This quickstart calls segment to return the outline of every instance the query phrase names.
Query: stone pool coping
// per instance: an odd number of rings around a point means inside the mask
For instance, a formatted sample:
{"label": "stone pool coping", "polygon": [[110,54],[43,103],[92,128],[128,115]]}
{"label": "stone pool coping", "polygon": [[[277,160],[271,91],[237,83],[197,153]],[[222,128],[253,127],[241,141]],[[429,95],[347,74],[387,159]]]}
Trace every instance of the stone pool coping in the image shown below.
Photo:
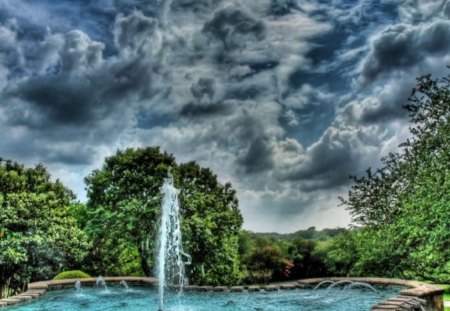
{"label": "stone pool coping", "polygon": [[[256,291],[275,291],[281,289],[287,290],[291,289],[312,287],[324,281],[331,281],[335,282],[345,280],[381,285],[395,285],[408,287],[400,292],[401,295],[372,307],[372,311],[391,310],[416,310],[413,308],[419,304],[425,305],[425,311],[439,311],[443,310],[443,306],[442,295],[444,291],[441,287],[421,282],[398,279],[361,277],[357,278],[347,277],[329,277],[327,278],[315,278],[284,282],[274,283],[266,285],[236,286],[229,287],[225,286],[204,286],[190,285],[183,288],[187,291],[220,292],[231,291],[229,292]],[[92,286],[96,285],[96,278],[86,278],[82,279],[72,279],[41,281],[28,284],[27,290],[20,294],[4,299],[0,299],[0,307],[7,306],[30,301],[44,295],[47,290],[57,290],[67,288],[74,288],[75,282],[80,281],[81,285]],[[156,286],[158,282],[156,278],[148,277],[127,277],[103,277],[108,284],[118,285],[121,281],[125,281],[130,285],[147,285],[151,287]]]}
{"label": "stone pool coping", "polygon": [[398,279],[367,277],[330,277],[328,278],[316,278],[299,280],[298,283],[307,286],[312,286],[324,281],[331,281],[335,282],[339,281],[348,280],[355,282],[361,282],[379,285],[394,285],[408,287],[401,291],[399,296],[393,297],[378,304],[372,307],[371,311],[378,311],[413,310],[438,311],[444,311],[443,297],[444,289],[438,286],[417,281]]}
{"label": "stone pool coping", "polygon": [[[46,293],[46,291],[57,290],[68,288],[74,288],[74,284],[78,281],[80,281],[81,285],[90,286],[94,286],[96,283],[96,278],[78,278],[74,279],[53,280],[45,281],[41,281],[28,284],[26,292],[4,299],[0,299],[0,307],[13,305],[25,302],[38,298]],[[105,282],[109,284],[118,285],[121,281],[125,281],[131,285],[142,285],[155,286],[157,283],[157,279],[150,277],[104,277]]]}

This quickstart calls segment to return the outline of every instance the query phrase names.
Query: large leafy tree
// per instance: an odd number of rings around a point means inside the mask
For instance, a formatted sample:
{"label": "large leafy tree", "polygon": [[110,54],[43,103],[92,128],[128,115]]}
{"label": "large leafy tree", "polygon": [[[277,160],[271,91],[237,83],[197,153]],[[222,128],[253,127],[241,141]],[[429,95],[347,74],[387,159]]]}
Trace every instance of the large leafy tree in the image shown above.
{"label": "large leafy tree", "polygon": [[229,182],[222,186],[210,169],[202,168],[194,162],[189,162],[178,167],[178,183],[180,190],[180,195],[182,218],[182,226],[185,244],[185,249],[192,255],[192,266],[189,270],[190,281],[197,284],[209,284],[213,285],[236,284],[241,279],[239,253],[239,232],[243,221],[239,209],[235,191]]}
{"label": "large leafy tree", "polygon": [[34,168],[27,168],[17,163],[0,159],[0,296],[7,296],[22,289],[30,280],[49,278],[64,269],[76,268],[85,255],[88,244],[86,236],[77,226],[76,221],[70,214],[69,206],[74,197],[72,193],[58,181],[53,182],[44,166],[38,165]]}
{"label": "large leafy tree", "polygon": [[450,212],[449,180],[450,174],[450,77],[435,80],[428,75],[419,78],[409,102],[405,107],[409,113],[412,124],[410,129],[412,137],[402,144],[402,151],[388,156],[383,161],[384,166],[375,172],[368,170],[366,176],[360,178],[354,177],[354,183],[347,199],[341,199],[353,216],[356,223],[362,225],[365,229],[357,235],[359,258],[352,270],[358,274],[384,274],[414,278],[423,278],[447,282],[450,278],[450,223],[447,216]]}
{"label": "large leafy tree", "polygon": [[93,265],[90,269],[96,272],[115,274],[120,272],[120,265],[125,253],[138,254],[140,265],[145,275],[152,275],[152,262],[157,232],[156,228],[160,213],[161,198],[160,189],[167,174],[168,168],[175,166],[175,159],[169,154],[160,152],[159,148],[147,148],[143,149],[128,149],[124,151],[119,151],[113,156],[106,159],[102,169],[93,171],[85,180],[87,187],[89,221],[86,229],[93,240],[92,261]]}
{"label": "large leafy tree", "polygon": [[120,150],[113,156],[106,159],[103,168],[92,173],[86,178],[89,200],[87,205],[89,217],[87,230],[94,239],[93,257],[96,258],[94,270],[109,273],[121,273],[125,270],[117,270],[123,263],[120,259],[129,258],[128,264],[132,266],[133,256],[138,256],[141,268],[145,275],[151,276],[161,210],[161,202],[162,196],[160,190],[170,167],[174,176],[176,186],[180,191],[182,225],[184,248],[192,257],[192,266],[187,270],[192,283],[211,284],[216,282],[229,283],[235,282],[240,278],[238,251],[238,234],[242,221],[235,193],[230,184],[221,185],[217,180],[217,176],[208,169],[202,168],[194,162],[178,165],[173,156],[162,152],[156,147]]}

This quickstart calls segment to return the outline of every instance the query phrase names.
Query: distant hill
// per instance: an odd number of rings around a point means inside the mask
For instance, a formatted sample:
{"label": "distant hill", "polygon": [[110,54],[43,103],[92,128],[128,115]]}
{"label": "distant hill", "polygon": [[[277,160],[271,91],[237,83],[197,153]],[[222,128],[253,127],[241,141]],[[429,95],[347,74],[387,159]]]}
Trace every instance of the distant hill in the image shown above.
{"label": "distant hill", "polygon": [[262,237],[272,241],[291,241],[300,238],[311,240],[323,241],[331,238],[341,233],[349,230],[350,229],[340,228],[318,230],[314,227],[310,227],[310,228],[292,233],[284,234],[272,232],[270,233],[262,233],[248,232],[256,237]]}

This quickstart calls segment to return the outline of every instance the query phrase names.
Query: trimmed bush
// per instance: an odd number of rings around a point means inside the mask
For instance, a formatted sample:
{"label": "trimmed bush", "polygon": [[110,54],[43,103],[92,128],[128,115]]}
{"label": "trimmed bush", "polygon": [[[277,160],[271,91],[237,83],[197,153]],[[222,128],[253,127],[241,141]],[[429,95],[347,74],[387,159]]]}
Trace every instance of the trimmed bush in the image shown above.
{"label": "trimmed bush", "polygon": [[91,278],[91,276],[84,272],[79,270],[71,270],[73,271],[68,271],[62,272],[57,275],[52,279],[54,280],[70,279],[83,278]]}

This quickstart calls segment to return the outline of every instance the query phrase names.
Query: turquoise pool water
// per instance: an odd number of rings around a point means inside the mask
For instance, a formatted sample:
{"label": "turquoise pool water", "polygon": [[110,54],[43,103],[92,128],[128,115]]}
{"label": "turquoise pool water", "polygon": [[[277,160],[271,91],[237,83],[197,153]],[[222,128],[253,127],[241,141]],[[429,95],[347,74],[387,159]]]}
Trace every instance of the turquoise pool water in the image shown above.
{"label": "turquoise pool water", "polygon": [[[186,292],[180,297],[176,294],[167,293],[164,307],[166,311],[296,311],[300,310],[311,311],[357,311],[370,310],[371,306],[383,300],[398,294],[401,289],[400,287],[388,287],[384,289],[378,289],[379,293],[372,292],[359,289],[330,289],[306,290],[302,289],[271,292],[241,293],[202,293]],[[67,289],[47,292],[45,296],[32,302],[6,308],[5,311],[101,311],[112,310],[127,311],[156,311],[158,302],[157,291],[147,288],[136,287],[127,290],[119,287],[108,287],[108,290],[86,287],[79,291]]]}

